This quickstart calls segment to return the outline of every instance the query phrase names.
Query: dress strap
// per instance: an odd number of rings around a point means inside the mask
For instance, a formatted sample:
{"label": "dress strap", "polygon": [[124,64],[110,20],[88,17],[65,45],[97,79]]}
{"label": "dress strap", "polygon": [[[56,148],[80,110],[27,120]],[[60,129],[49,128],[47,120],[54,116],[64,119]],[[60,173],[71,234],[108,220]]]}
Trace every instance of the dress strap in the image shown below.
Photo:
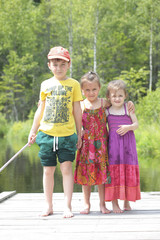
{"label": "dress strap", "polygon": [[126,103],[124,103],[124,105],[125,115],[127,115]]}
{"label": "dress strap", "polygon": [[106,109],[106,110],[108,113],[108,115],[110,115],[109,108]]}
{"label": "dress strap", "polygon": [[103,98],[101,98],[101,106],[102,108],[104,104],[103,103]]}

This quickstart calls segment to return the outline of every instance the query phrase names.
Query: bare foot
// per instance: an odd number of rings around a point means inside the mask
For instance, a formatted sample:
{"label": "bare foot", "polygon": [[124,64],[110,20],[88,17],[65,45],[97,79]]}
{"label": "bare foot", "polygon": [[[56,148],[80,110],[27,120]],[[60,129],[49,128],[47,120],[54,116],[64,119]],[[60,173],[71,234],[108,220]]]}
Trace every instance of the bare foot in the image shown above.
{"label": "bare foot", "polygon": [[102,214],[107,214],[112,212],[105,207],[107,206],[102,206],[101,205],[100,210]]}
{"label": "bare foot", "polygon": [[127,201],[124,201],[124,209],[125,211],[129,211],[133,209],[131,207],[129,201],[125,200]]}
{"label": "bare foot", "polygon": [[80,211],[80,214],[89,214],[90,212],[90,208],[85,208],[84,210]]}
{"label": "bare foot", "polygon": [[64,211],[63,216],[65,218],[69,218],[73,217],[73,214],[70,208],[66,208]]}
{"label": "bare foot", "polygon": [[42,217],[46,217],[50,215],[53,215],[53,210],[51,209],[47,209],[43,211],[40,215]]}
{"label": "bare foot", "polygon": [[90,212],[90,203],[85,203],[84,205],[84,209],[80,211],[80,214],[89,214]]}
{"label": "bare foot", "polygon": [[123,213],[123,210],[120,209],[118,202],[118,200],[113,200],[112,202],[113,208],[113,212],[116,213]]}

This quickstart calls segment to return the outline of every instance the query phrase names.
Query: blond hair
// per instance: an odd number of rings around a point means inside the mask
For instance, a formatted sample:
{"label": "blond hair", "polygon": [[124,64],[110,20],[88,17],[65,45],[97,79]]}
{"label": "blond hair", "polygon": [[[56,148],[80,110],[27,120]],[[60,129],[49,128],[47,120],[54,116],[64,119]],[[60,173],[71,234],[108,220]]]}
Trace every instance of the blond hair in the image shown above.
{"label": "blond hair", "polygon": [[91,82],[96,81],[98,83],[99,87],[101,86],[99,77],[97,73],[92,71],[89,72],[82,76],[80,83],[81,85],[82,90],[83,88],[83,84],[86,82]]}
{"label": "blond hair", "polygon": [[114,80],[110,82],[109,81],[107,88],[106,95],[107,99],[109,96],[110,90],[115,90],[116,91],[120,89],[124,90],[126,97],[127,95],[127,87],[124,81],[120,80]]}

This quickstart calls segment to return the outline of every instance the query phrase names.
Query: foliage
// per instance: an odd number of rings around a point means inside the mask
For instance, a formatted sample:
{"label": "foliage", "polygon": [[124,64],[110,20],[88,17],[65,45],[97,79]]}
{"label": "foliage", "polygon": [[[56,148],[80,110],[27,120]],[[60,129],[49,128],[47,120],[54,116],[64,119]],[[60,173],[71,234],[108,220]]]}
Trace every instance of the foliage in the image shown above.
{"label": "foliage", "polygon": [[37,64],[33,61],[33,57],[31,55],[27,54],[21,58],[18,57],[15,51],[11,51],[8,56],[8,64],[6,64],[3,70],[4,74],[2,77],[2,81],[0,83],[0,90],[2,91],[0,99],[1,109],[6,114],[7,118],[9,118],[13,120],[18,120],[21,114],[21,118],[22,116],[22,111],[25,116],[25,111],[29,110],[27,109],[26,108],[24,112],[25,101],[30,97],[32,92],[28,92],[28,88],[32,84],[33,74],[32,72],[35,68]]}
{"label": "foliage", "polygon": [[140,122],[141,123],[147,125],[147,123],[150,127],[154,123],[159,125],[160,123],[160,106],[159,102],[160,96],[160,88],[157,88],[156,91],[150,92],[149,91],[146,97],[139,99],[139,103],[136,107],[136,113]]}
{"label": "foliage", "polygon": [[28,136],[32,123],[32,121],[30,120],[28,120],[24,122],[18,121],[19,122],[14,122],[12,126],[8,132],[7,138],[9,139],[13,139],[10,141],[14,142],[16,139],[16,143],[17,141],[26,142],[28,141]]}
{"label": "foliage", "polygon": [[[154,123],[152,125],[142,124],[141,124],[139,128],[136,132],[137,149],[139,157],[139,161],[142,166],[147,167],[151,166],[149,167],[156,169],[159,163],[160,155],[160,150],[159,146],[160,138],[160,128],[158,124]],[[154,158],[154,162],[153,160]]]}
{"label": "foliage", "polygon": [[7,122],[5,118],[2,114],[1,112],[0,115],[0,127],[1,125],[0,132],[0,137],[3,138],[6,134],[8,130],[7,126]]}
{"label": "foliage", "polygon": [[[146,72],[150,70],[149,59],[151,56],[153,64],[153,89],[155,90],[159,83],[159,62],[160,58],[159,47],[159,29],[160,25],[159,16],[160,6],[158,0],[153,1],[149,0],[106,0],[99,1],[97,0],[79,0],[75,1],[71,0],[67,1],[61,0],[38,1],[28,0],[12,0],[8,1],[0,0],[0,23],[1,27],[0,36],[1,41],[0,50],[0,110],[5,114],[6,118],[13,121],[26,120],[30,111],[38,102],[39,92],[41,83],[49,73],[47,65],[47,54],[50,48],[56,45],[62,45],[70,50],[72,61],[71,76],[79,80],[84,73],[93,69],[96,62],[97,71],[105,87],[107,82],[119,76],[126,80],[129,85],[129,92],[132,100],[137,101],[139,97],[146,95],[149,83],[149,74]],[[152,34],[152,55],[148,55],[151,44],[151,32]]]}
{"label": "foliage", "polygon": [[128,96],[129,100],[132,100],[133,102],[137,102],[138,100],[139,99],[146,94],[148,83],[147,79],[149,72],[143,68],[142,68],[137,71],[135,69],[131,68],[130,71],[122,71],[120,76],[117,78],[123,80],[127,85]]}
{"label": "foliage", "polygon": [[[127,85],[127,89],[128,97],[127,98],[135,103],[142,97],[147,94],[148,79],[147,79],[149,71],[144,68],[142,68],[137,71],[135,69],[131,68],[130,71],[122,71],[120,75],[119,76],[112,79],[112,80],[119,79],[123,80],[126,84]],[[107,86],[106,82],[102,79],[101,78],[102,88],[101,86],[100,96],[105,97],[106,93]]]}
{"label": "foliage", "polygon": [[138,156],[140,168],[141,184],[141,189],[144,191],[157,191],[160,183],[159,175],[160,175],[159,161],[160,157],[160,150],[159,146],[160,138],[160,129],[159,124],[153,122],[150,126],[149,124],[140,122],[140,126],[138,130],[136,132],[136,139]]}
{"label": "foliage", "polygon": [[156,91],[152,92],[148,92],[147,96],[144,97],[140,99],[138,104],[136,106],[136,114],[138,118],[139,124],[139,129],[135,131],[137,147],[138,156],[140,168],[141,182],[141,184],[143,191],[150,190],[155,191],[157,190],[156,185],[157,187],[160,183],[158,179],[159,179],[160,170],[159,166],[160,152],[159,144],[160,140],[160,107],[159,102],[160,94],[160,90],[159,87]]}

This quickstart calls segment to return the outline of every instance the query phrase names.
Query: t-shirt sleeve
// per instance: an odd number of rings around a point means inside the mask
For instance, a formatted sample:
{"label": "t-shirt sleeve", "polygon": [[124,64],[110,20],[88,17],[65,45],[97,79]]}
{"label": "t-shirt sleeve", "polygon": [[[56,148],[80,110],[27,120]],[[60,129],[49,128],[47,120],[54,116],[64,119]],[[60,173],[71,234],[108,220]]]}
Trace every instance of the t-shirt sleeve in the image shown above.
{"label": "t-shirt sleeve", "polygon": [[78,81],[75,81],[73,95],[73,102],[80,101],[84,100],[83,99],[81,91],[81,89],[80,85]]}
{"label": "t-shirt sleeve", "polygon": [[40,94],[40,100],[43,101],[46,99],[47,95],[47,92],[46,94],[43,82],[41,85]]}

